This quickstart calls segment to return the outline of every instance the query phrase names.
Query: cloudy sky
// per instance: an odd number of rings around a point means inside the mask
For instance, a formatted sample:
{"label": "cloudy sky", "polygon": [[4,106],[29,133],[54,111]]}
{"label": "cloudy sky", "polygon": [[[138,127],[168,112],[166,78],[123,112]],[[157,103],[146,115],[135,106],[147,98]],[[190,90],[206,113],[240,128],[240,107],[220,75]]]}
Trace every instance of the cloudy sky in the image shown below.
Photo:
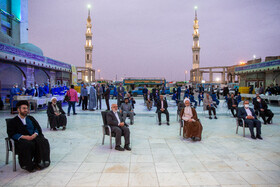
{"label": "cloudy sky", "polygon": [[243,60],[250,60],[254,54],[264,60],[265,56],[280,55],[280,0],[274,0],[46,0],[29,0],[29,42],[38,46],[43,50],[44,55],[73,65],[84,66],[85,62],[84,47],[85,43],[86,21],[88,12],[86,4],[92,4],[91,13],[93,29],[93,68],[101,70],[101,76],[105,79],[112,79],[124,77],[164,77],[168,80],[185,80],[184,71],[192,69],[192,40],[194,13],[194,6],[198,6],[198,12],[201,53],[200,67],[236,64]]}

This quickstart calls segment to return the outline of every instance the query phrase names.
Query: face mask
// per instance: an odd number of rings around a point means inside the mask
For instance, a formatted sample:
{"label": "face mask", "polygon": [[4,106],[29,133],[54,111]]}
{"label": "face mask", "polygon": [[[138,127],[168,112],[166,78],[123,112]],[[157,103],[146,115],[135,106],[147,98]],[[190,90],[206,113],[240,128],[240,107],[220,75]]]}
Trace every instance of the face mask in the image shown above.
{"label": "face mask", "polygon": [[261,102],[261,100],[259,99],[256,101]]}
{"label": "face mask", "polygon": [[249,104],[245,104],[245,106],[244,104],[245,108],[249,108]]}
{"label": "face mask", "polygon": [[17,88],[18,88],[18,86],[14,86]]}

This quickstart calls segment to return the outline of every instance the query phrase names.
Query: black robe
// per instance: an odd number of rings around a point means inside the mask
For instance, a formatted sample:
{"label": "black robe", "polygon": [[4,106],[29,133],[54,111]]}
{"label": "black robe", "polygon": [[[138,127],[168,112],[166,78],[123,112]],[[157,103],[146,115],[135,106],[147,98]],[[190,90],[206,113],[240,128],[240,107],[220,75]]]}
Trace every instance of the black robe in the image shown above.
{"label": "black robe", "polygon": [[59,102],[57,102],[57,105],[59,109],[61,114],[59,116],[55,115],[54,110],[52,106],[52,102],[48,103],[47,113],[50,123],[50,127],[53,128],[57,127],[58,129],[61,126],[66,126],[67,122],[67,117],[66,119],[65,113],[61,106],[61,103]]}
{"label": "black robe", "polygon": [[[40,168],[48,167],[50,163],[50,146],[48,141],[44,136],[42,132],[42,130],[39,124],[35,119],[35,118],[31,116],[27,116],[31,121],[33,126],[37,129],[38,132],[38,136],[34,139],[30,141],[28,140],[23,139],[15,140],[15,146],[16,154],[18,154],[19,163],[21,167],[22,168],[28,170],[32,170],[36,165],[42,167]],[[18,116],[17,116],[12,119],[8,121],[7,128],[7,133],[10,139],[11,138],[16,134],[27,135],[32,135],[27,129],[26,127]]]}

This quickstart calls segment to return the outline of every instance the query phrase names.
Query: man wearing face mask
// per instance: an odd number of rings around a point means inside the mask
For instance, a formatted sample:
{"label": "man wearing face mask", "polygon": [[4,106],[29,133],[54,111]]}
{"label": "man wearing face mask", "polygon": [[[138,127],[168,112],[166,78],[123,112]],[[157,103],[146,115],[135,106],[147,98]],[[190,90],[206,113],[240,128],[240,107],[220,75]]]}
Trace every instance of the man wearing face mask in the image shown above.
{"label": "man wearing face mask", "polygon": [[[259,113],[262,118],[264,122],[264,124],[271,124],[271,121],[274,115],[271,110],[269,110],[267,105],[265,101],[264,100],[259,97],[261,96],[257,96],[256,101],[252,104],[254,104],[254,109],[255,109],[257,116],[258,114]],[[266,117],[268,117],[268,118],[266,121]]]}
{"label": "man wearing face mask", "polygon": [[[248,125],[250,130],[252,140],[257,138],[262,140],[261,133],[261,122],[258,120],[254,111],[252,108],[249,108],[249,102],[250,101],[246,100],[244,102],[244,107],[239,108],[238,111],[238,118],[240,118],[244,119],[245,124],[247,124]],[[256,137],[254,134],[254,125],[256,128]]]}

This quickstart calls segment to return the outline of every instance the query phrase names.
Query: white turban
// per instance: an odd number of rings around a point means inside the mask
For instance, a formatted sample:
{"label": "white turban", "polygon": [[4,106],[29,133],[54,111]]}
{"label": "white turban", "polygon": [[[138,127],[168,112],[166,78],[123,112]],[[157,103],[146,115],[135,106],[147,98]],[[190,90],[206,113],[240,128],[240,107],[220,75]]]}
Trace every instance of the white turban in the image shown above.
{"label": "white turban", "polygon": [[185,98],[184,100],[184,104],[186,101],[191,101],[187,98]]}
{"label": "white turban", "polygon": [[56,97],[52,97],[51,100],[52,103],[53,99],[57,99],[56,100],[58,99]]}

